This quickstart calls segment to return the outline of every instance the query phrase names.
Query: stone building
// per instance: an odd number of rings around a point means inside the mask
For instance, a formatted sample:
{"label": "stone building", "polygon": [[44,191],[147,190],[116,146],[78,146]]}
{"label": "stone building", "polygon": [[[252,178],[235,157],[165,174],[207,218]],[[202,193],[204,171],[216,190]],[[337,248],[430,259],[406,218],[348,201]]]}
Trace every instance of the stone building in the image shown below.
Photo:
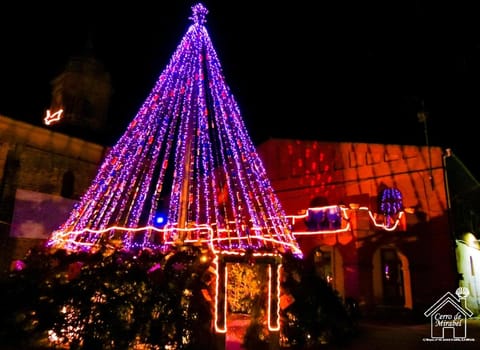
{"label": "stone building", "polygon": [[54,114],[61,110],[60,121],[53,123],[48,126],[53,130],[58,131],[72,135],[81,135],[89,139],[98,140],[105,131],[112,92],[110,75],[105,69],[102,63],[94,57],[92,43],[88,43],[83,53],[80,55],[70,57],[62,72],[51,81],[51,102],[47,113]]}
{"label": "stone building", "polygon": [[0,115],[0,237],[2,245],[2,267],[8,266],[10,260],[21,258],[29,248],[37,244],[43,238],[35,239],[10,238],[11,227],[18,190],[24,190],[74,200],[78,199],[90,184],[106,151],[106,147],[77,138],[51,131],[43,127],[35,126],[5,117]]}
{"label": "stone building", "polygon": [[[59,224],[65,218],[62,209],[71,205],[80,197],[90,184],[105,153],[107,148],[99,143],[105,130],[111,94],[110,76],[101,63],[94,57],[90,43],[81,55],[70,57],[63,71],[52,80],[52,90],[51,103],[43,120],[39,116],[39,123],[35,125],[0,116],[0,241],[2,252],[0,267],[5,270],[13,259],[21,258],[30,248],[43,241],[52,225]],[[15,217],[15,209],[22,214],[22,218]],[[59,118],[48,120],[47,116],[56,116]],[[17,223],[15,219],[22,221]]]}

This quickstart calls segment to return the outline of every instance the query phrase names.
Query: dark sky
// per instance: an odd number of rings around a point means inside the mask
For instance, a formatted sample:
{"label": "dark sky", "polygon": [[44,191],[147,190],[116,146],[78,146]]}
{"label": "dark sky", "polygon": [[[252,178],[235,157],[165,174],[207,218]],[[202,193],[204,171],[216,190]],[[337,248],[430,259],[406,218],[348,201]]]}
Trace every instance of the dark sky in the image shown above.
{"label": "dark sky", "polygon": [[[226,80],[236,99],[249,132],[256,144],[270,137],[284,137],[330,141],[349,141],[412,144],[426,144],[424,125],[416,118],[423,102],[428,114],[428,139],[430,144],[451,149],[480,180],[480,165],[477,160],[478,118],[480,111],[480,22],[473,3],[429,1],[274,1],[218,1],[202,1],[209,11],[206,26],[223,67]],[[117,138],[135,114],[169,60],[190,24],[191,6],[197,1],[140,1],[103,3],[88,1],[77,2],[25,4],[0,4],[0,115],[39,124],[50,101],[50,82],[64,67],[70,56],[81,53],[91,35],[96,55],[111,74],[114,91],[109,117],[113,138]]]}

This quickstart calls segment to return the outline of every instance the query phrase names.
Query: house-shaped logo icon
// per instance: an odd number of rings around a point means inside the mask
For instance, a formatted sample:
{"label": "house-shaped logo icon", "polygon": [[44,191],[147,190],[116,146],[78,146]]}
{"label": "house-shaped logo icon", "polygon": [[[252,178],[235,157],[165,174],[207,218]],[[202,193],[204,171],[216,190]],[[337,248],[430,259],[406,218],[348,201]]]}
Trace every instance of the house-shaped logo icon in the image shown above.
{"label": "house-shaped logo icon", "polygon": [[431,325],[431,339],[441,340],[449,338],[458,339],[467,338],[467,318],[472,316],[474,314],[465,306],[461,305],[462,298],[464,301],[468,295],[468,290],[459,287],[455,295],[450,292],[446,293],[433,304],[424,314],[426,317],[430,317]]}

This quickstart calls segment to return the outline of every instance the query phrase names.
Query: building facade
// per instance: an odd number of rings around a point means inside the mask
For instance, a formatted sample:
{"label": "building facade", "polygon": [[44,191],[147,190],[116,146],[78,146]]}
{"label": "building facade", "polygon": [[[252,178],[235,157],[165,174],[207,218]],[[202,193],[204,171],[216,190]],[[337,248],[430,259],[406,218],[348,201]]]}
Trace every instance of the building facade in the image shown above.
{"label": "building facade", "polygon": [[446,174],[446,153],[438,147],[337,142],[304,141],[284,139],[270,139],[258,147],[269,177],[286,212],[292,219],[293,231],[307,259],[312,259],[320,272],[344,298],[352,298],[358,301],[364,312],[378,313],[382,310],[411,310],[420,316],[430,304],[448,291],[455,291],[459,284],[459,276],[456,258],[456,236],[452,222]]}
{"label": "building facade", "polygon": [[[43,128],[0,116],[0,239],[2,251],[1,265],[3,271],[12,260],[20,258],[32,247],[42,241],[41,236],[36,239],[16,237],[11,236],[12,226],[15,207],[20,203],[19,191],[29,191],[36,194],[41,194],[53,196],[49,200],[67,199],[74,201],[78,199],[88,187],[97,172],[99,163],[103,158],[106,151],[105,147]],[[28,224],[38,224],[31,227],[38,231],[41,224],[27,218],[23,220]],[[46,203],[39,198],[36,205],[40,206]],[[66,218],[58,217],[59,223]],[[46,201],[48,196],[43,196]]]}
{"label": "building facade", "polygon": [[0,115],[0,247],[4,253],[0,259],[0,267],[3,271],[8,268],[11,261],[22,257],[29,249],[45,240],[53,227],[62,223],[71,207],[87,189],[96,174],[107,148],[98,143],[106,132],[107,119],[112,90],[109,73],[104,68],[103,64],[94,57],[90,41],[81,55],[70,57],[63,70],[51,82],[51,102],[43,118],[39,118],[39,122],[43,121],[42,125],[34,125],[12,119]]}
{"label": "building facade", "polygon": [[59,119],[53,118],[48,124],[51,129],[71,135],[83,135],[99,139],[104,132],[107,125],[108,114],[112,93],[112,89],[109,72],[106,71],[103,64],[95,58],[91,42],[81,55],[70,57],[62,72],[51,81],[51,102],[47,112],[50,116],[57,113]]}

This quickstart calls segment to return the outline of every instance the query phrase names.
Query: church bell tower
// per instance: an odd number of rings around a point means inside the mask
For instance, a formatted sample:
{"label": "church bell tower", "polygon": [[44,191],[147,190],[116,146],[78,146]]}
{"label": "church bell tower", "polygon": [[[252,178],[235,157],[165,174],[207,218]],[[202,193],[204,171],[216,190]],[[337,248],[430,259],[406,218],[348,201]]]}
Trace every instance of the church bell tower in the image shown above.
{"label": "church bell tower", "polygon": [[61,131],[73,132],[75,134],[87,135],[92,134],[101,134],[106,125],[109,105],[112,90],[111,85],[110,74],[105,71],[103,64],[94,57],[91,43],[90,41],[83,55],[72,56],[67,63],[64,70],[56,77],[51,81],[52,91],[50,108],[46,112],[44,121],[46,125],[51,125]]}

